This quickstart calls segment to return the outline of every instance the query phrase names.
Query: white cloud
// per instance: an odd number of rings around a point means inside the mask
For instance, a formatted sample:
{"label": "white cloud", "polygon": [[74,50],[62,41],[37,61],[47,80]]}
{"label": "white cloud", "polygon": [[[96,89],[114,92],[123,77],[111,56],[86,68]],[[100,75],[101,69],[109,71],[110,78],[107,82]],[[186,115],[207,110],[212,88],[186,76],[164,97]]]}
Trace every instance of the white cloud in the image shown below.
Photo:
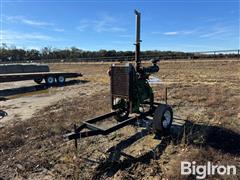
{"label": "white cloud", "polygon": [[96,20],[82,20],[81,19],[80,24],[77,28],[77,30],[81,31],[85,31],[90,29],[91,30],[101,33],[102,32],[125,32],[126,30],[126,29],[119,26],[120,25],[115,25],[117,24],[117,20],[114,18],[110,16],[105,16],[101,18]]}
{"label": "white cloud", "polygon": [[89,21],[85,20],[81,20],[80,23],[80,24],[77,28],[77,30],[82,31],[84,31],[91,26],[91,23]]}
{"label": "white cloud", "polygon": [[129,38],[133,37],[133,35],[127,34],[123,34],[121,35],[118,36],[124,38]]}
{"label": "white cloud", "polygon": [[192,30],[180,31],[181,34],[187,35],[196,33],[198,30],[196,29],[194,30]]}
{"label": "white cloud", "polygon": [[222,29],[221,29],[208,33],[203,34],[199,37],[206,38],[211,37],[221,34],[225,33],[226,31]]}
{"label": "white cloud", "polygon": [[180,33],[177,31],[170,31],[172,32],[168,32],[162,33],[165,35],[178,35]]}
{"label": "white cloud", "polygon": [[198,35],[198,37],[205,38],[211,37],[215,37],[221,34],[222,35],[226,35],[230,33],[233,29],[232,27],[224,26],[212,26],[214,27],[210,27],[207,29],[204,27],[198,27],[194,29],[190,30],[171,31],[163,32],[160,31],[152,32],[152,34],[159,34],[169,36],[174,36],[179,35],[177,36],[188,35]]}
{"label": "white cloud", "polygon": [[195,29],[193,30],[188,30],[174,31],[166,31],[168,32],[156,31],[152,32],[152,34],[158,34],[170,36],[179,35],[188,35],[196,33],[198,31]]}
{"label": "white cloud", "polygon": [[188,30],[176,31],[166,32],[162,34],[166,35],[188,35],[196,33],[198,31],[195,29],[193,30]]}
{"label": "white cloud", "polygon": [[112,41],[112,43],[117,44],[133,44],[131,42],[127,41]]}
{"label": "white cloud", "polygon": [[20,21],[20,23],[32,26],[43,27],[49,26],[53,26],[54,24],[46,22],[39,21],[35,20],[28,19],[22,16],[6,16],[6,20],[10,21],[11,22],[19,23]]}
{"label": "white cloud", "polygon": [[52,23],[41,21],[40,21],[29,19],[23,16],[3,16],[5,17],[5,21],[7,21],[13,23],[19,23],[27,25],[33,27],[44,28],[48,28],[50,30],[57,32],[62,32],[66,31],[62,28],[60,28],[56,27],[56,25]]}
{"label": "white cloud", "polygon": [[25,33],[13,31],[5,30],[1,31],[0,32],[1,36],[0,40],[2,43],[13,44],[19,44],[19,42],[24,43],[38,41],[55,41],[57,40],[49,36],[37,33]]}
{"label": "white cloud", "polygon": [[54,31],[59,32],[64,32],[65,30],[61,28],[55,28]]}

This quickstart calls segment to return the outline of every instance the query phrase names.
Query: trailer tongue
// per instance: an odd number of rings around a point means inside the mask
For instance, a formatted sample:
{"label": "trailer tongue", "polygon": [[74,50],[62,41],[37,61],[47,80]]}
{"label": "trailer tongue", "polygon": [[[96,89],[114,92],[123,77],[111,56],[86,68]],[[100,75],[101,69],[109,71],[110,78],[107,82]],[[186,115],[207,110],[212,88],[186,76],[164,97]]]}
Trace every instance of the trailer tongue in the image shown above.
{"label": "trailer tongue", "polygon": [[[75,140],[75,145],[77,148],[77,139],[98,135],[106,135],[128,125],[133,124],[139,119],[147,119],[156,133],[163,132],[168,132],[172,124],[173,118],[173,112],[171,107],[166,104],[162,104],[158,102],[154,102],[154,96],[153,91],[148,82],[149,75],[158,72],[159,68],[157,64],[158,60],[152,60],[152,65],[148,67],[142,67],[140,56],[140,21],[141,13],[135,10],[136,20],[136,34],[135,65],[128,63],[127,64],[113,65],[110,67],[109,74],[110,78],[111,98],[112,112],[93,118],[83,122],[81,126],[77,127],[75,124],[74,131],[65,135],[69,140]],[[107,118],[115,117],[118,123],[109,128],[104,128],[96,125],[96,123],[107,119]]]}

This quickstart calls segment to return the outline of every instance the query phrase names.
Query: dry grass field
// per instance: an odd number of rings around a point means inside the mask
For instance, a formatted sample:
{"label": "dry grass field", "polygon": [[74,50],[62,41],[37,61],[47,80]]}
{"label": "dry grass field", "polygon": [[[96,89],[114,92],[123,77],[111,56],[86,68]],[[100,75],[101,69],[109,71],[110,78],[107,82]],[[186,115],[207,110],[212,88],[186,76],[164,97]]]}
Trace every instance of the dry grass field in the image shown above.
{"label": "dry grass field", "polygon": [[[78,143],[79,147],[76,152],[73,142],[69,142],[63,139],[62,135],[72,130],[74,123],[78,124],[87,119],[110,111],[109,79],[106,73],[110,64],[50,64],[51,71],[81,72],[85,76],[70,82],[65,87],[55,87],[47,89],[35,87],[34,83],[30,82],[5,83],[0,84],[1,102],[1,110],[6,111],[9,115],[0,120],[0,179],[26,179],[113,179],[193,179],[193,176],[180,176],[180,162],[184,160],[194,161],[198,164],[203,164],[210,161],[216,164],[229,164],[237,166],[237,175],[224,177],[217,175],[207,178],[212,179],[240,179],[240,61],[195,61],[187,62],[160,62],[160,72],[153,76],[161,78],[162,83],[153,85],[156,99],[160,101],[164,100],[164,89],[168,87],[168,103],[174,108],[174,117],[186,121],[186,125],[182,136],[178,138],[165,137],[160,138],[142,128],[138,128],[134,126],[128,126],[106,136],[99,136],[82,139]],[[118,146],[121,151],[133,157],[120,156]],[[34,87],[35,91],[27,91]],[[10,90],[15,87],[14,91]]]}

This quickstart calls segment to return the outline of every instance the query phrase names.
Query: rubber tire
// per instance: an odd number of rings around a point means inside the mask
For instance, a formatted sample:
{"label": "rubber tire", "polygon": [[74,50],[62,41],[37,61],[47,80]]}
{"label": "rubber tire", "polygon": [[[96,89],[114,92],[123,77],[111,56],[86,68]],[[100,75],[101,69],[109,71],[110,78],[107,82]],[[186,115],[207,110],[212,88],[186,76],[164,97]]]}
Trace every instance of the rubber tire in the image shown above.
{"label": "rubber tire", "polygon": [[124,109],[118,109],[118,111],[122,111],[123,113],[122,114],[118,114],[113,117],[119,122],[121,122],[125,120],[129,117],[129,106],[128,101],[127,103],[124,99],[125,103],[125,105]]}
{"label": "rubber tire", "polygon": [[42,83],[43,79],[44,78],[35,78],[34,81],[35,83],[40,84]]}
{"label": "rubber tire", "polygon": [[114,118],[119,122],[121,122],[125,120],[129,117],[129,112],[127,109],[125,112],[124,110],[124,115],[120,114],[115,115]]}
{"label": "rubber tire", "polygon": [[[160,104],[162,105],[159,105],[156,109],[154,113],[153,120],[153,128],[156,133],[164,133],[169,132],[170,129],[173,121],[173,113],[172,108],[168,105],[164,104]],[[166,127],[163,126],[163,122],[165,119],[164,115],[166,111],[169,111],[171,116],[170,122],[168,126]]]}
{"label": "rubber tire", "polygon": [[65,82],[65,77],[63,76],[58,76],[56,79],[58,84],[64,84]]}
{"label": "rubber tire", "polygon": [[47,78],[46,76],[46,80],[45,78],[46,83],[50,86],[54,84],[55,82],[55,78],[52,76],[48,76]]}

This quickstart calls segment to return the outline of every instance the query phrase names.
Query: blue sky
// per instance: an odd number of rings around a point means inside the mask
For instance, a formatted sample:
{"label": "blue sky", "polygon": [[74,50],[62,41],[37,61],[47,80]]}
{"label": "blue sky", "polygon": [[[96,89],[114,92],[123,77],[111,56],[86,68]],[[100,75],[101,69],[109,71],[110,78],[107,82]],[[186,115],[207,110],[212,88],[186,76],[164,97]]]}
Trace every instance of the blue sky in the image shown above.
{"label": "blue sky", "polygon": [[39,49],[46,46],[56,48],[66,48],[74,46],[86,50],[112,49],[121,50],[134,50],[133,42],[134,44],[135,22],[134,9],[138,9],[142,13],[141,28],[142,50],[166,50],[189,51],[221,50],[224,49],[238,49],[240,45],[239,33],[240,19],[239,15],[240,4],[239,0],[192,0],[136,1],[125,0],[119,1],[103,1],[51,0],[1,0],[1,43],[5,43],[19,47],[28,48],[35,48]]}

